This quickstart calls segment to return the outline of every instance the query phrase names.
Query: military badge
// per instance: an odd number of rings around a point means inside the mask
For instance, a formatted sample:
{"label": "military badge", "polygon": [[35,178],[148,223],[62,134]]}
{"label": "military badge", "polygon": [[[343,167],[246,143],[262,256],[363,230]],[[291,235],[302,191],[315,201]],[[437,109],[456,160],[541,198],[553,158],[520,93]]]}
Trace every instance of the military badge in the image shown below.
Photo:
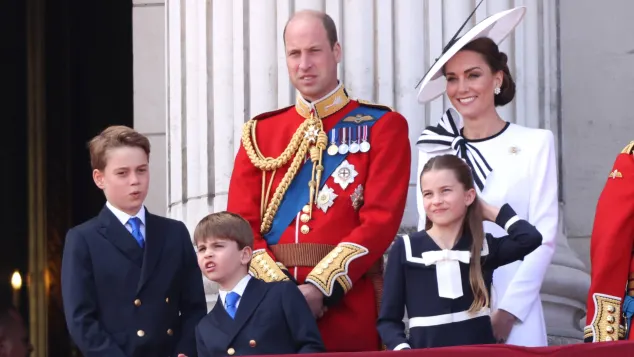
{"label": "military badge", "polygon": [[319,193],[317,197],[316,204],[319,209],[326,213],[329,208],[334,204],[334,200],[338,195],[334,193],[334,190],[326,185],[325,184]]}
{"label": "military badge", "polygon": [[324,106],[324,111],[328,112],[329,111],[336,106],[337,106],[343,103],[344,102],[343,98],[339,95],[338,95],[336,96],[335,96],[331,104]]}
{"label": "military badge", "polygon": [[373,121],[375,118],[369,115],[366,115],[358,114],[355,116],[349,116],[342,120],[345,122],[352,122],[358,124],[368,121]]}
{"label": "military badge", "polygon": [[364,190],[362,185],[359,185],[354,191],[352,195],[351,196],[352,204],[353,208],[357,211],[360,209],[364,202],[364,198],[363,194]]}
{"label": "military badge", "polygon": [[310,141],[308,142],[316,142],[316,140],[319,134],[319,130],[316,126],[312,125],[305,131],[305,133],[304,137]]}
{"label": "military badge", "polygon": [[623,177],[621,172],[616,169],[609,174],[609,178],[614,179],[618,178],[622,178]]}
{"label": "military badge", "polygon": [[333,173],[332,176],[334,178],[334,182],[338,184],[345,190],[348,186],[350,184],[354,182],[354,178],[358,175],[353,165],[352,165],[345,159]]}

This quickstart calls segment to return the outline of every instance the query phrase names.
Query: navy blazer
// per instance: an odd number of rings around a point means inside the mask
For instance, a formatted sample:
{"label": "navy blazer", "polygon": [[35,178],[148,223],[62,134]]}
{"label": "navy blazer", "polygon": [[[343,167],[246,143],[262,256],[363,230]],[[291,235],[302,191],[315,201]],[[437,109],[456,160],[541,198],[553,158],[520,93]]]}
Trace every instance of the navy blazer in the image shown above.
{"label": "navy blazer", "polygon": [[65,241],[61,277],[64,311],[68,328],[71,336],[85,357],[124,357],[177,356],[180,352],[190,357],[196,357],[194,328],[207,311],[202,278],[188,231],[182,222],[154,215],[146,211],[146,248],[140,248],[132,235],[108,208],[104,207],[98,216],[68,231]]}
{"label": "navy blazer", "polygon": [[316,322],[304,297],[294,283],[288,281],[267,283],[255,278],[251,278],[240,300],[234,321],[226,312],[220,297],[211,312],[201,320],[196,329],[196,338],[199,357],[211,357],[231,355],[256,355],[279,354],[316,353],[326,351]]}

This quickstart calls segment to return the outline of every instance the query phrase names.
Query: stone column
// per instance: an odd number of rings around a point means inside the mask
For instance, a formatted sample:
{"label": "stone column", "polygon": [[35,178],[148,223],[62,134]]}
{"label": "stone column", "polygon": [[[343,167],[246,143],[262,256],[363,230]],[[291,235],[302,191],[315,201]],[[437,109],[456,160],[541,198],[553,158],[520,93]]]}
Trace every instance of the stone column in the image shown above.
{"label": "stone column", "polygon": [[[167,150],[168,154],[167,175],[168,216],[184,222],[192,233],[197,222],[212,210],[217,193],[217,186],[214,180],[214,142],[212,121],[208,116],[212,99],[208,90],[208,84],[211,80],[208,69],[209,61],[208,54],[211,50],[211,43],[208,39],[209,9],[208,2],[198,1],[167,1],[167,49],[166,53],[167,87]],[[207,297],[208,308],[212,307],[216,298],[217,288],[205,279],[205,290]]]}
{"label": "stone column", "polygon": [[134,128],[141,133],[149,138],[151,146],[150,164],[150,171],[151,183],[145,204],[150,212],[160,215],[165,215],[167,206],[166,198],[166,167],[167,159],[166,150],[165,99],[166,95],[165,60],[165,7],[164,0],[134,0],[132,9],[133,23],[133,54]]}
{"label": "stone column", "polygon": [[560,231],[556,240],[556,250],[551,265],[548,270],[541,290],[541,294],[547,326],[549,345],[559,345],[583,342],[583,329],[585,325],[586,305],[586,297],[590,283],[590,277],[584,264],[570,248],[567,238],[563,232],[565,228],[563,206],[560,215]]}

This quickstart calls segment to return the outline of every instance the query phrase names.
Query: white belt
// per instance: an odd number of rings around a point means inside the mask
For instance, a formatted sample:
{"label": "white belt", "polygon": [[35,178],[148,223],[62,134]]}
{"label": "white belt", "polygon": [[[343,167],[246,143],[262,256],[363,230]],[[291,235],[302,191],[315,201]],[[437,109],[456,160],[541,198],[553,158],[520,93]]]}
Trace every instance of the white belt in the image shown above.
{"label": "white belt", "polygon": [[421,317],[414,317],[409,319],[409,328],[418,327],[424,327],[433,326],[463,321],[479,317],[486,316],[490,315],[490,308],[486,307],[479,311],[474,313],[467,311],[463,311],[455,313],[431,316]]}

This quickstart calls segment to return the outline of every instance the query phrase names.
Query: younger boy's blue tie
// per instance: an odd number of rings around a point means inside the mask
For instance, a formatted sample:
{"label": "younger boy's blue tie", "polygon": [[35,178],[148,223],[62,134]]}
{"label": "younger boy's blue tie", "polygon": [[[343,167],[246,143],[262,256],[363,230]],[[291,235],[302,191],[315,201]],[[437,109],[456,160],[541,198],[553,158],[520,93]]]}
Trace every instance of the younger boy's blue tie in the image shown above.
{"label": "younger boy's blue tie", "polygon": [[141,248],[144,248],[144,238],[140,229],[141,227],[141,220],[137,217],[131,217],[128,221],[132,229],[131,233]]}
{"label": "younger boy's blue tie", "polygon": [[232,319],[236,317],[235,316],[237,308],[237,303],[240,297],[239,293],[233,292],[229,292],[231,293],[228,293],[225,299],[226,310],[229,315],[230,315]]}

